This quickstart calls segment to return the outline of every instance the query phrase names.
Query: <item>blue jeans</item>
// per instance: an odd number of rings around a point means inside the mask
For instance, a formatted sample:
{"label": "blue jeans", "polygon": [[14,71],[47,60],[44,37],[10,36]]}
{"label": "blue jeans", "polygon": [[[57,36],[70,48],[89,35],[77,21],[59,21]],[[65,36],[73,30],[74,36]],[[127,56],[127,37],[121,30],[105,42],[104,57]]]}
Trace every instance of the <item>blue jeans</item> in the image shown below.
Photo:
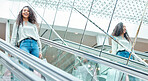
{"label": "blue jeans", "polygon": [[[22,49],[24,51],[28,52],[30,54],[35,55],[33,56],[39,57],[39,49],[37,41],[32,39],[25,39],[21,41],[20,44],[20,49]],[[32,71],[34,71],[30,68],[25,64],[24,65],[21,61],[21,64],[27,68],[28,68]]]}
{"label": "blue jeans", "polygon": [[[126,58],[129,58],[130,53],[127,51],[119,51],[115,54]],[[131,55],[130,59],[133,59],[133,56]]]}
{"label": "blue jeans", "polygon": [[20,44],[20,49],[21,49],[37,57],[39,57],[39,49],[37,41],[32,39],[24,39],[26,40],[22,40]]}
{"label": "blue jeans", "polygon": [[[123,57],[128,58],[129,58],[130,53],[127,51],[118,51],[116,54]],[[129,81],[135,81],[136,79],[136,78],[130,75],[129,76]],[[130,59],[132,59],[133,61],[133,56],[131,55]]]}

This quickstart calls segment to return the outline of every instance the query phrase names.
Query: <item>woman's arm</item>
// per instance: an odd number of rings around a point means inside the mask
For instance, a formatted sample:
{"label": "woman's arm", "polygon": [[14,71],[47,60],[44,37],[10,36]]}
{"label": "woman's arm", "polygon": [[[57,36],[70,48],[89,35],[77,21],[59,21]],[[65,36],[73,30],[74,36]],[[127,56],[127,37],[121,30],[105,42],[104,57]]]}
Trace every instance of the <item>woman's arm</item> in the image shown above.
{"label": "woman's arm", "polygon": [[118,47],[118,45],[113,39],[112,41],[112,54],[116,55]]}
{"label": "woman's arm", "polygon": [[40,53],[42,54],[42,47],[39,34],[38,34],[38,30],[37,26],[38,28],[37,24],[35,30],[36,31],[38,35],[37,36],[39,37],[37,39],[38,41]]}

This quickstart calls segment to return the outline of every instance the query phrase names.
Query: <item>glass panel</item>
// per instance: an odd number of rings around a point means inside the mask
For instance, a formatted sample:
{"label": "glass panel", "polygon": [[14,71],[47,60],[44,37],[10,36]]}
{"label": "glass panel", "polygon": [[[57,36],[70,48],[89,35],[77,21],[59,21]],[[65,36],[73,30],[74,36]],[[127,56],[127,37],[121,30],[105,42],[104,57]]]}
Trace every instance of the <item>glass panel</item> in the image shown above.
{"label": "glass panel", "polygon": [[[122,63],[122,64],[126,64],[127,60],[127,58],[125,58],[115,55],[112,54],[107,52],[102,52],[102,57],[109,59],[112,61]],[[140,69],[144,71],[148,72],[148,69],[144,64],[140,63],[136,60],[130,60],[128,64],[128,65],[133,67],[136,68]],[[96,49],[83,45],[82,45],[80,49],[81,50],[92,54],[96,55],[100,54],[100,50]],[[71,41],[65,40],[66,43],[70,46],[77,49],[79,48],[79,44]],[[60,41],[56,41],[59,42],[60,44]]]}
{"label": "glass panel", "polygon": [[0,67],[0,78],[1,76],[0,81],[11,81],[11,73],[6,67],[1,64]]}
{"label": "glass panel", "polygon": [[[21,81],[10,71],[2,64],[0,64],[0,81]],[[10,59],[14,61],[13,62],[14,62],[17,64],[19,64],[15,62],[16,61],[13,57],[13,59]],[[7,63],[6,64],[7,66]],[[10,67],[9,66],[9,68],[10,68]],[[11,68],[12,68],[12,67],[11,66]]]}
{"label": "glass panel", "polygon": [[105,64],[96,63],[92,61],[85,58],[79,57],[76,58],[74,55],[58,49],[51,46],[50,46],[47,51],[46,54],[46,58],[49,63],[65,71],[82,80],[85,81],[97,80],[102,81],[119,81],[119,78],[120,80],[123,75],[123,80],[121,81],[125,81],[125,79],[130,79],[132,81],[146,81],[144,80],[143,80],[133,75],[132,75],[125,73],[124,74],[120,71],[116,69],[103,65]]}

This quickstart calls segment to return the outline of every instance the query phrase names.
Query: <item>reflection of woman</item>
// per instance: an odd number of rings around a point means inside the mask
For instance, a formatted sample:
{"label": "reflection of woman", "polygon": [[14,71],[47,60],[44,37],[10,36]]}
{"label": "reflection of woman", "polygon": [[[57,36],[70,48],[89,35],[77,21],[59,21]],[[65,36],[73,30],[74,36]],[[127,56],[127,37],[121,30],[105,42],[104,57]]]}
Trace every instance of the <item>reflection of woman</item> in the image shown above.
{"label": "reflection of woman", "polygon": [[[112,37],[113,35],[117,41],[125,46],[129,49],[131,49],[131,44],[130,43],[131,41],[129,36],[127,32],[126,33],[126,28],[124,24],[121,22],[117,24],[114,29],[112,33]],[[113,40],[112,41],[112,53],[123,57],[128,58],[130,54],[129,52],[124,49],[126,48],[124,48],[118,44]],[[120,74],[117,70],[116,73],[114,76],[118,76],[118,80],[116,77],[117,81],[119,81],[120,78],[119,77],[121,73]],[[135,81],[135,77],[129,75],[129,80],[131,81]],[[130,59],[133,59],[133,56],[131,56]],[[122,81],[124,81],[123,79]],[[125,75],[124,76],[125,78]]]}
{"label": "reflection of woman", "polygon": [[32,9],[28,6],[25,6],[19,13],[19,14],[17,18],[16,23],[14,23],[12,34],[11,43],[14,47],[15,46],[17,41],[19,44],[20,49],[21,49],[37,57],[41,58],[42,55],[41,52],[42,54],[41,49],[41,44],[38,33],[38,24],[36,18],[36,16]]}
{"label": "reflection of woman", "polygon": [[[112,33],[113,34],[111,35],[115,37],[118,42],[119,40],[119,43],[123,44],[125,46],[129,49],[131,49],[130,38],[127,32],[126,33],[126,29],[125,24],[124,26],[122,22],[121,22],[117,24],[114,29]],[[130,54],[129,52],[124,49],[126,48],[124,48],[118,44],[114,41],[112,39],[112,53],[123,57],[128,58]],[[130,59],[133,59],[133,56],[131,56]]]}

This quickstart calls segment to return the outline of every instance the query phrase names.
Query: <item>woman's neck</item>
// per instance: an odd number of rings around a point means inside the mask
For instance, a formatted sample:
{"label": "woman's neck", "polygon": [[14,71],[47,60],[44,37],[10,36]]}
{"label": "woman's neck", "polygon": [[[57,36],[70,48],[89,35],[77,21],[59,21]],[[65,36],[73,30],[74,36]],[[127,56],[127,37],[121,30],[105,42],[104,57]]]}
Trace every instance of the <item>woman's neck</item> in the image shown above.
{"label": "woman's neck", "polygon": [[22,18],[24,19],[22,20],[27,22],[28,20],[28,18]]}
{"label": "woman's neck", "polygon": [[124,33],[120,35],[124,40]]}
{"label": "woman's neck", "polygon": [[25,23],[25,25],[27,25],[28,19],[29,18],[23,18],[23,20]]}

